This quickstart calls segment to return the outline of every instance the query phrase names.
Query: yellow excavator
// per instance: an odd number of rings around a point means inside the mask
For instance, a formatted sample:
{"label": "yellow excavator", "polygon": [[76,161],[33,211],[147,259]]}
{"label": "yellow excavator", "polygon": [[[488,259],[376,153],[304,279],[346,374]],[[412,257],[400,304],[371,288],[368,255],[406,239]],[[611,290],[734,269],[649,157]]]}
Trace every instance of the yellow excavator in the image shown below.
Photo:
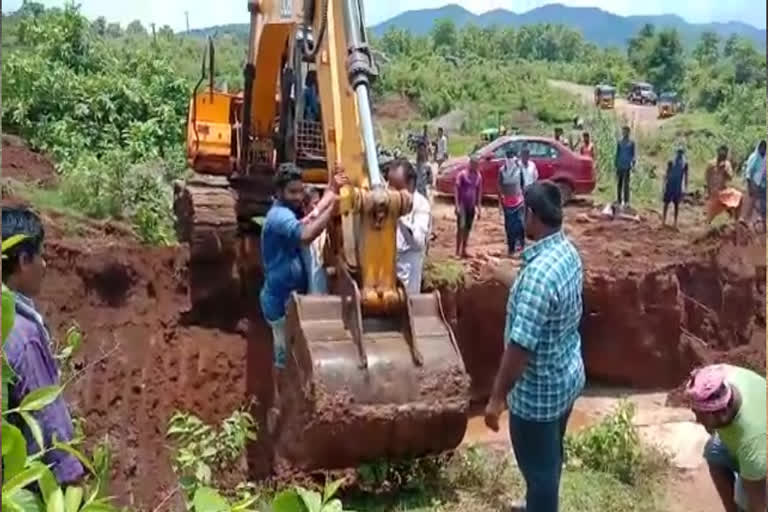
{"label": "yellow excavator", "polygon": [[[365,31],[362,0],[249,0],[250,28],[243,94],[231,94],[216,90],[214,80],[214,48],[209,39],[203,74],[190,103],[187,138],[188,160],[195,175],[174,188],[178,235],[190,248],[189,294],[192,306],[219,302],[237,286],[249,287],[243,261],[258,253],[252,218],[264,215],[271,204],[273,175],[278,164],[292,161],[301,169],[306,184],[324,185],[337,162],[342,164],[350,183],[340,192],[339,213],[329,228],[330,256],[326,258],[330,295],[293,295],[287,308],[288,364],[281,377],[281,422],[275,440],[277,456],[299,470],[343,468],[378,459],[420,456],[456,448],[465,433],[469,403],[469,380],[454,335],[445,318],[439,293],[409,295],[396,275],[396,220],[411,209],[411,195],[388,189],[379,166],[370,99],[371,82],[378,75]],[[205,90],[200,88],[206,77],[209,81]]]}

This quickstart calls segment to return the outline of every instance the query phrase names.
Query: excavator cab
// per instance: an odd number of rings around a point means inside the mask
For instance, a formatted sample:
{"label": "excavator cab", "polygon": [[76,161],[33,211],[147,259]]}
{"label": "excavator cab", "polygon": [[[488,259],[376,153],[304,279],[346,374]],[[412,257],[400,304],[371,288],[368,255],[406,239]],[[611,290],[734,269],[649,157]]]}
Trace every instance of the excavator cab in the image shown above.
{"label": "excavator cab", "polygon": [[[292,295],[287,307],[286,324],[288,358],[285,370],[280,373],[280,420],[273,434],[277,460],[300,470],[345,468],[378,459],[421,456],[453,449],[461,442],[466,428],[469,403],[469,379],[450,326],[445,317],[439,292],[410,295],[396,276],[396,235],[399,217],[411,211],[411,194],[389,189],[379,168],[369,93],[376,71],[364,29],[361,0],[250,0],[251,26],[242,107],[233,114],[236,146],[232,151],[235,163],[227,191],[233,200],[211,203],[211,194],[186,194],[192,233],[186,238],[194,244],[196,231],[219,232],[216,220],[232,207],[239,221],[253,198],[269,196],[272,187],[268,184],[276,165],[293,161],[301,170],[306,184],[324,185],[337,162],[342,164],[350,183],[341,190],[338,213],[329,226],[324,263],[329,279],[329,295]],[[216,247],[221,253],[232,237],[226,239]],[[273,165],[268,163],[271,142]]]}

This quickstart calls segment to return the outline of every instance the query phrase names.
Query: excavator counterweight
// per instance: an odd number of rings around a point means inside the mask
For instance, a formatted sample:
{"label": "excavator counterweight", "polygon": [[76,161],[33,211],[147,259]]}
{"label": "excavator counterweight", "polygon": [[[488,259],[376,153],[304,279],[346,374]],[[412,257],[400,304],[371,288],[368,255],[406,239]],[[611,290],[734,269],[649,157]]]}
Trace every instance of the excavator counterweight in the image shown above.
{"label": "excavator counterweight", "polygon": [[[240,259],[259,244],[247,243],[260,231],[253,218],[265,215],[272,192],[270,180],[280,162],[293,162],[302,170],[304,183],[323,185],[338,162],[343,166],[350,183],[341,190],[339,213],[328,228],[329,250],[325,259],[330,295],[292,295],[287,308],[286,332],[289,355],[286,370],[280,373],[280,422],[275,434],[277,458],[303,470],[350,467],[379,458],[410,457],[451,450],[461,442],[467,423],[469,380],[451,329],[444,316],[439,293],[409,295],[396,274],[396,232],[399,218],[412,208],[410,193],[388,189],[379,166],[370,101],[370,85],[377,73],[365,33],[361,0],[251,0],[248,5],[252,17],[243,95],[216,92],[211,79],[207,90],[196,92],[190,104],[188,158],[197,175],[175,189],[179,237],[191,244],[190,297],[193,308],[216,303],[216,295],[255,285],[242,282],[252,275]],[[203,76],[213,77],[213,47],[210,43],[208,71],[204,59]]]}

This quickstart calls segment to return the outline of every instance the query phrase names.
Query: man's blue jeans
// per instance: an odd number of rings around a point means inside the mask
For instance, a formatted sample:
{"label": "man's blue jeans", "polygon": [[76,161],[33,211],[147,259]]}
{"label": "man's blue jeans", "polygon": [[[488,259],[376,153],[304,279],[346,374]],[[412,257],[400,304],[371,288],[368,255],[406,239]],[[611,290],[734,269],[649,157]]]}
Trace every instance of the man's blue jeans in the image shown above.
{"label": "man's blue jeans", "polygon": [[564,456],[563,442],[567,424],[572,408],[571,406],[560,418],[547,422],[539,422],[529,421],[510,414],[509,419],[510,438],[518,465],[526,483],[526,512],[558,512],[560,481]]}
{"label": "man's blue jeans", "polygon": [[524,221],[525,209],[522,204],[516,207],[503,207],[504,215],[505,229],[509,254],[513,254],[518,246],[523,250],[525,245],[525,234]]}

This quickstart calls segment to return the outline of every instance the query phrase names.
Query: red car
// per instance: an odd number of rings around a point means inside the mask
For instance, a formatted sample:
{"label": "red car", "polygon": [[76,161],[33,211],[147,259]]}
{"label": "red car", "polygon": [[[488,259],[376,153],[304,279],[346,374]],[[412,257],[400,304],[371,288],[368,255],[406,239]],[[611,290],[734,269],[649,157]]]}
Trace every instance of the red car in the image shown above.
{"label": "red car", "polygon": [[[563,144],[547,137],[527,136],[508,136],[499,138],[476,151],[479,160],[479,168],[483,178],[483,196],[497,197],[498,191],[498,178],[499,172],[505,161],[506,154],[513,150],[518,156],[524,142],[529,147],[531,159],[538,169],[539,179],[548,179],[559,185],[565,203],[575,195],[589,194],[595,189],[596,179],[593,162],[590,158],[579,155]],[[438,172],[436,187],[438,192],[453,196],[456,176],[462,170],[468,168],[470,157],[462,157],[445,161]]]}

